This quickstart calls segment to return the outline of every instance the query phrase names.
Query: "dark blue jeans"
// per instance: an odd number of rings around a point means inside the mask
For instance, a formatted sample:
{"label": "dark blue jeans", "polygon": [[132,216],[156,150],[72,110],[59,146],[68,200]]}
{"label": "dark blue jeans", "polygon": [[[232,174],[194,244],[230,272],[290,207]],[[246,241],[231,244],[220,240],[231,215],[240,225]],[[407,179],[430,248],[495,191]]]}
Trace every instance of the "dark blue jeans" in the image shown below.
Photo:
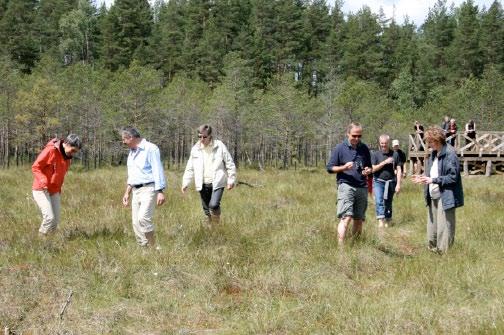
{"label": "dark blue jeans", "polygon": [[202,190],[200,191],[200,195],[203,209],[205,213],[205,215],[210,216],[209,214],[220,215],[220,204],[222,196],[223,196],[224,188],[221,188],[214,190],[212,184],[203,184]]}
{"label": "dark blue jeans", "polygon": [[388,199],[385,200],[385,182],[375,178],[373,181],[373,190],[375,197],[375,203],[376,215],[377,219],[392,219],[392,206],[393,196],[395,192],[396,182],[395,180],[389,183],[388,194]]}

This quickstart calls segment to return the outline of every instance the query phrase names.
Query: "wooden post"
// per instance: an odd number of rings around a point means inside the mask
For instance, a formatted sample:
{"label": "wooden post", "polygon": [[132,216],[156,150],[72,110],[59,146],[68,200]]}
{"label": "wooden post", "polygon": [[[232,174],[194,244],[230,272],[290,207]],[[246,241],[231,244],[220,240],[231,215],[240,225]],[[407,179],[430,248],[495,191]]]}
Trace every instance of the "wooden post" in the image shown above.
{"label": "wooden post", "polygon": [[408,166],[409,171],[409,174],[410,176],[413,175],[413,165],[414,165],[412,160],[410,158],[409,163],[409,168]]}
{"label": "wooden post", "polygon": [[487,177],[491,176],[492,168],[492,161],[490,160],[488,160],[486,166],[486,171],[485,176]]}
{"label": "wooden post", "polygon": [[463,163],[463,165],[464,175],[467,176],[469,175],[469,168],[468,164],[469,165],[467,160],[466,159]]}

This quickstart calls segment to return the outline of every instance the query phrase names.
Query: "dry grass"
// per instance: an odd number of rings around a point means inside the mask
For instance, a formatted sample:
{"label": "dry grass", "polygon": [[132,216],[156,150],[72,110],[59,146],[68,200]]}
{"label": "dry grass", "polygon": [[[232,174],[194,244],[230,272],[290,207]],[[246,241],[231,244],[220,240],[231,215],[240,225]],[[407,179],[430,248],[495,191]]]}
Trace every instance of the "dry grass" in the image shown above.
{"label": "dry grass", "polygon": [[[143,250],[136,246],[130,224],[130,209],[121,208],[120,200],[124,190],[125,170],[120,168],[87,172],[69,172],[64,190],[62,223],[54,238],[47,240],[38,239],[39,212],[31,198],[31,176],[28,169],[0,170],[0,230],[0,325],[17,334],[354,334],[430,334],[435,333],[464,334],[496,334],[504,332],[504,265],[502,261],[504,234],[502,203],[504,196],[501,177],[464,179],[467,206],[457,211],[456,244],[447,256],[440,257],[425,251],[425,211],[420,190],[408,182],[395,202],[395,226],[381,233],[374,226],[374,207],[370,206],[364,234],[360,240],[351,242],[341,251],[337,249],[335,233],[335,178],[322,171],[240,171],[240,179],[262,187],[252,188],[242,185],[223,196],[223,224],[212,232],[200,228],[201,214],[198,194],[193,191],[184,197],[178,193],[181,173],[168,170],[168,203],[157,209],[155,220],[161,251]],[[74,294],[62,320],[58,316],[70,289]]]}

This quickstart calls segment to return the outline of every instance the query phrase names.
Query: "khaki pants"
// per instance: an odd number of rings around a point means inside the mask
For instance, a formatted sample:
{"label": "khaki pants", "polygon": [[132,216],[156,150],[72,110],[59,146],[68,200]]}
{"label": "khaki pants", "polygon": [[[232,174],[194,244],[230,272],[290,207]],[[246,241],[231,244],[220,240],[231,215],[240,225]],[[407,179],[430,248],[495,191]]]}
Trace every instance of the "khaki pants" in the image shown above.
{"label": "khaki pants", "polygon": [[156,204],[157,194],[154,189],[154,185],[150,186],[145,186],[137,189],[133,188],[132,195],[132,222],[133,228],[137,242],[142,246],[147,245],[148,241],[144,234],[146,233],[154,231],[153,219],[154,209]]}
{"label": "khaki pants", "polygon": [[446,252],[450,246],[454,243],[455,227],[455,207],[448,210],[443,209],[441,198],[436,200],[431,200],[431,204],[428,208],[428,215],[427,234],[429,245],[429,247],[438,249],[439,251]]}
{"label": "khaki pants", "polygon": [[42,223],[38,231],[43,234],[47,234],[56,229],[60,221],[61,202],[61,198],[60,193],[57,193],[50,195],[47,190],[40,191],[38,190],[32,190],[33,197],[40,210],[42,214]]}

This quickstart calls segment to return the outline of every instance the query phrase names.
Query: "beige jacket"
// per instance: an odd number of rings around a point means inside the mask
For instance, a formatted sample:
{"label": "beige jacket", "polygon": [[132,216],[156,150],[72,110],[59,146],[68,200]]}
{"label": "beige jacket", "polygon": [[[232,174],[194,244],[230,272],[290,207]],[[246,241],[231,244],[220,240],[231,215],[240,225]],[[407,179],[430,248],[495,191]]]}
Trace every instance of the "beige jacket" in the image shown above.
{"label": "beige jacket", "polygon": [[[213,179],[213,189],[217,189],[225,187],[227,185],[231,185],[236,183],[236,168],[231,155],[224,144],[219,140],[212,140],[213,150],[213,167],[215,172]],[[197,191],[201,191],[203,184],[203,163],[204,161],[202,149],[200,142],[198,142],[192,147],[190,156],[188,160],[182,180],[182,187],[184,188],[188,187],[194,177],[195,186]]]}

